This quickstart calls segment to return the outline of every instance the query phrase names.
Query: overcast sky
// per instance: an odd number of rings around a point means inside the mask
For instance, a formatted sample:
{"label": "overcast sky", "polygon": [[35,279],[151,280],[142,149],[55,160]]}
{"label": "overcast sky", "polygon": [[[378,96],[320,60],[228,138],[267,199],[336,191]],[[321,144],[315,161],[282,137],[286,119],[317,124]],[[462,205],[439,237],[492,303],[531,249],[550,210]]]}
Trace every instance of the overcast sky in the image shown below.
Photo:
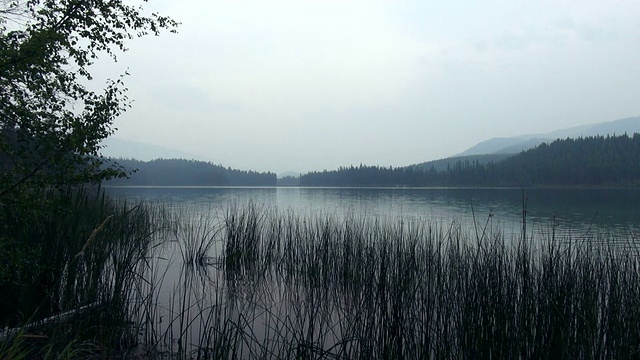
{"label": "overcast sky", "polygon": [[489,138],[548,132],[556,129],[640,115],[640,0],[485,0],[355,1],[321,0],[280,1],[152,0],[144,6],[181,22],[179,33],[134,40],[117,64],[101,66],[99,73],[113,77],[127,69],[131,75],[126,80],[134,107],[116,121],[116,137],[175,148],[223,165],[244,169],[305,172],[360,164],[401,166],[450,156]]}

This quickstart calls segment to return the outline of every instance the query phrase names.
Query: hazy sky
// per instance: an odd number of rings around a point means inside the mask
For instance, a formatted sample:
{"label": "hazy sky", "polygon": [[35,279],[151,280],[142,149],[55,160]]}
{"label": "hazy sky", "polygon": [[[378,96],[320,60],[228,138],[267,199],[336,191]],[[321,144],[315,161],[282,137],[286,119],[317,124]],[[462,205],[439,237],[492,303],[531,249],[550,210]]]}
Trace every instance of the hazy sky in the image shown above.
{"label": "hazy sky", "polygon": [[547,132],[562,128],[640,115],[640,0],[530,0],[312,1],[280,1],[152,0],[144,6],[182,22],[179,33],[134,40],[117,64],[101,66],[98,73],[113,77],[127,69],[131,75],[126,80],[134,107],[116,121],[116,137],[175,148],[224,165],[245,169],[306,172],[361,164],[400,166],[450,156],[484,140],[495,137]]}

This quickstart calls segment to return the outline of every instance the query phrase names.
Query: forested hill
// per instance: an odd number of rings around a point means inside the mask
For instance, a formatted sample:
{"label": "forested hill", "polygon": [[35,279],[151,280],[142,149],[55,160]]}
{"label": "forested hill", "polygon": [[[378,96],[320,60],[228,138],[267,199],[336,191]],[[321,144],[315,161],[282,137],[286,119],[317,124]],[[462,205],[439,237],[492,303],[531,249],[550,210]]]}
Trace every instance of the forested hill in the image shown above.
{"label": "forested hill", "polygon": [[640,186],[640,133],[632,136],[601,136],[573,139],[557,140],[549,144],[544,144],[497,162],[483,164],[478,161],[459,161],[454,165],[441,172],[432,167],[428,170],[419,170],[414,167],[400,168],[387,168],[372,166],[364,166],[343,168],[333,171],[313,172],[300,176],[300,185],[305,186],[518,186]]}
{"label": "forested hill", "polygon": [[459,162],[463,163],[467,162],[483,164],[493,163],[501,161],[515,154],[512,153],[506,154],[499,154],[470,155],[464,156],[458,156],[435,160],[413,165],[410,166],[418,170],[429,170],[432,168],[439,172],[444,171],[449,168],[453,167]]}
{"label": "forested hill", "polygon": [[128,170],[138,169],[127,179],[114,179],[105,183],[109,185],[154,186],[275,186],[277,181],[277,175],[271,172],[263,173],[238,170],[227,168],[207,162],[178,159],[161,159],[149,161],[142,161],[126,159],[117,159],[116,162]]}

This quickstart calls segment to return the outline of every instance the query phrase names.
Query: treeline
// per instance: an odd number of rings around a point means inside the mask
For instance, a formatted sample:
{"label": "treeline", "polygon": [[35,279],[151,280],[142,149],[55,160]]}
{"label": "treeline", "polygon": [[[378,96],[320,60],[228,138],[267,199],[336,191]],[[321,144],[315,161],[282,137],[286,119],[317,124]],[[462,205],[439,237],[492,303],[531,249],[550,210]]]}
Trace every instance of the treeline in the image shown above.
{"label": "treeline", "polygon": [[435,160],[413,165],[410,166],[416,169],[427,171],[433,168],[437,171],[440,172],[447,170],[454,166],[459,162],[463,164],[467,161],[470,163],[477,163],[484,165],[501,161],[516,154],[517,153],[500,153],[498,154],[470,155],[451,157],[443,159]]}
{"label": "treeline", "polygon": [[115,161],[129,171],[135,171],[127,178],[113,179],[105,183],[111,185],[156,186],[275,186],[277,181],[276,174],[269,172],[263,173],[252,171],[246,171],[227,168],[207,162],[181,159],[159,159],[145,162],[131,159],[119,159]]}
{"label": "treeline", "polygon": [[389,168],[374,166],[343,167],[333,171],[313,172],[300,176],[300,185],[305,186],[640,186],[640,133],[632,136],[601,136],[559,140],[520,153],[497,162],[482,163],[471,160],[459,161],[443,170],[439,171],[433,167],[428,170],[419,169],[414,166],[407,167]]}

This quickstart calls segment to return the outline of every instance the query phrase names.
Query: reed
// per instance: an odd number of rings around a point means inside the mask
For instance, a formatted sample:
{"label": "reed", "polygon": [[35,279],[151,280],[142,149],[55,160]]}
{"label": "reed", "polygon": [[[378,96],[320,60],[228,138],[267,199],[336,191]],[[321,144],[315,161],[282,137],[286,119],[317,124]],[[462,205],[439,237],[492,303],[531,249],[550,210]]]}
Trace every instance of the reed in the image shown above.
{"label": "reed", "polygon": [[213,247],[223,240],[218,237],[223,227],[217,222],[212,209],[205,211],[197,210],[193,208],[185,208],[172,214],[173,218],[170,227],[179,250],[184,264],[190,266],[207,266],[215,259],[211,255]]}
{"label": "reed", "polygon": [[[2,229],[0,243],[5,261],[0,267],[0,326],[12,329],[20,329],[18,333],[8,329],[0,339],[6,344],[16,344],[22,350],[37,349],[30,357],[47,357],[51,354],[82,354],[86,357],[86,347],[90,347],[94,353],[113,353],[135,341],[128,317],[135,283],[142,273],[146,257],[155,240],[156,220],[160,210],[142,204],[132,205],[110,199],[99,189],[79,188],[73,189],[51,189],[39,194],[37,206],[30,202],[23,203],[8,201],[0,203],[0,225]],[[12,335],[23,333],[16,340]]]}
{"label": "reed", "polygon": [[[459,225],[348,216],[342,219],[330,216],[300,217],[294,214],[262,211],[251,207],[228,209],[225,219],[225,288],[217,290],[226,293],[215,304],[217,321],[207,323],[206,332],[221,338],[234,339],[224,357],[327,358],[516,358],[585,358],[623,358],[636,356],[640,347],[640,278],[638,258],[623,248],[606,245],[600,234],[586,235],[578,239],[560,238],[555,232],[523,228],[521,236],[507,238],[497,229],[467,232]],[[214,349],[204,336],[196,348]],[[239,273],[245,281],[238,291]],[[226,315],[223,309],[235,309]]]}
{"label": "reed", "polygon": [[640,352],[640,261],[632,232],[624,235],[589,231],[577,237],[558,233],[553,222],[547,229],[524,225],[520,234],[507,236],[487,218],[471,228],[454,221],[447,223],[348,215],[342,217],[326,214],[311,216],[262,208],[255,204],[231,205],[218,216],[215,210],[170,212],[159,206],[115,202],[99,192],[84,190],[48,195],[47,203],[56,211],[10,210],[3,204],[1,247],[10,254],[8,264],[0,264],[2,325],[18,329],[11,340],[0,342],[0,356],[19,358],[80,358],[90,356],[133,358],[142,352],[146,358],[216,359],[275,358],[325,359],[330,358],[635,358]]}

